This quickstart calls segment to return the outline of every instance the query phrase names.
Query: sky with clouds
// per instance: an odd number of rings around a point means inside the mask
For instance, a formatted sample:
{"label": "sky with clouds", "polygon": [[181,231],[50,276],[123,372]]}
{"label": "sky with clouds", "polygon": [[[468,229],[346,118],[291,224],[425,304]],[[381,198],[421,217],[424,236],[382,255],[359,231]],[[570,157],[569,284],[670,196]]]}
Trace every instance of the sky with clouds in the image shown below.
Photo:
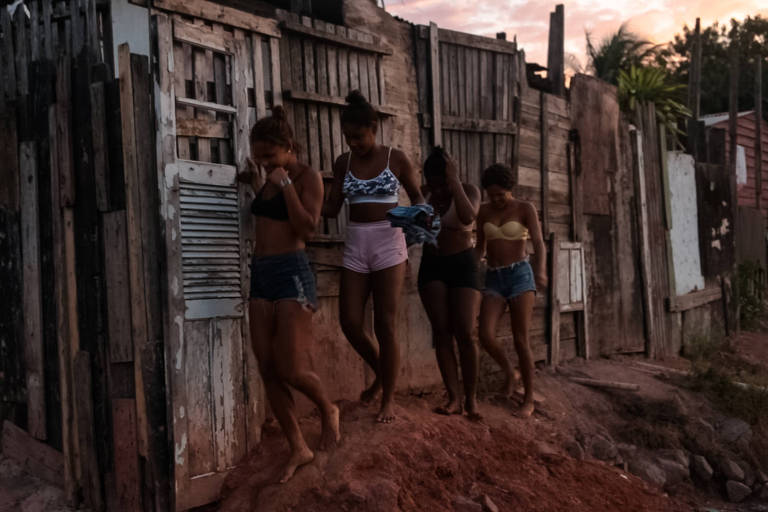
{"label": "sky with clouds", "polygon": [[[684,25],[693,26],[697,17],[701,18],[702,26],[707,26],[716,21],[724,22],[732,18],[742,19],[748,15],[768,17],[768,2],[764,0],[648,0],[641,2],[634,0],[567,0],[562,2],[565,7],[565,51],[574,55],[585,64],[585,31],[590,31],[595,41],[612,33],[625,21],[629,22],[629,29],[646,39],[659,43],[671,40],[676,33],[681,33]],[[506,32],[508,41],[516,34],[519,46],[526,50],[526,61],[546,64],[549,15],[558,1],[552,0],[385,0],[386,10],[392,14],[414,23],[427,24],[432,20],[441,27],[495,38],[496,32]]]}

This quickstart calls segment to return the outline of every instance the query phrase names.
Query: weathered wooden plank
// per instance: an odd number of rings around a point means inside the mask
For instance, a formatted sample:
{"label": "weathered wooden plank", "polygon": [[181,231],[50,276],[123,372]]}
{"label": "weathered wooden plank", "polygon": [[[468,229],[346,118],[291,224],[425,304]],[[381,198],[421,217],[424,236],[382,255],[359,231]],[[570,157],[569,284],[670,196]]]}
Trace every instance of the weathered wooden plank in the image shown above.
{"label": "weathered wooden plank", "polygon": [[353,37],[346,37],[340,34],[335,35],[311,26],[311,24],[299,23],[292,21],[282,21],[279,27],[286,31],[299,33],[317,39],[328,41],[338,45],[375,54],[392,55],[392,50],[388,48],[380,42],[372,43],[365,42]]}
{"label": "weathered wooden plank", "polygon": [[276,20],[260,17],[242,10],[203,0],[153,0],[153,6],[158,9],[162,9],[187,15],[268,35],[277,38],[282,36]]}
{"label": "weathered wooden plank", "polygon": [[92,127],[92,138],[94,161],[96,204],[99,211],[104,212],[110,210],[109,168],[107,132],[105,108],[104,82],[92,83],[90,92]]}
{"label": "weathered wooden plank", "polygon": [[668,298],[668,305],[669,311],[676,312],[689,310],[722,299],[722,288],[718,286],[688,293],[688,294]]}
{"label": "weathered wooden plank", "polygon": [[438,25],[431,21],[429,30],[430,74],[430,82],[432,102],[431,106],[431,110],[433,122],[432,131],[432,142],[433,146],[440,146],[443,144],[442,137],[442,118],[441,101],[440,78],[440,61],[439,48]]}
{"label": "weathered wooden plank", "polygon": [[283,86],[281,80],[282,47],[276,38],[270,38],[269,44],[271,59],[271,69],[273,100],[273,105],[282,105],[281,91]]}
{"label": "weathered wooden plank", "polygon": [[228,139],[230,136],[230,125],[228,121],[220,121],[204,119],[193,119],[177,118],[176,126],[177,136],[214,138]]}
{"label": "weathered wooden plank", "polygon": [[[211,50],[193,49],[194,69],[195,99],[199,101],[210,102],[208,95],[208,83],[213,81],[213,58]],[[211,145],[209,139],[199,138],[197,141],[197,160],[205,162],[211,162]],[[198,109],[195,114],[195,118],[211,121],[215,119],[215,115],[209,111]]]}
{"label": "weathered wooden plank", "polygon": [[2,104],[7,100],[13,100],[16,96],[16,88],[17,84],[16,77],[16,67],[14,47],[14,42],[11,17],[7,9],[2,9],[0,12],[0,30],[2,30],[2,45],[0,57],[0,62],[6,75],[3,81]]}
{"label": "weathered wooden plank", "polygon": [[61,480],[64,469],[64,463],[62,453],[35,439],[27,432],[7,420],[3,422],[2,439],[2,452],[4,456],[15,461],[23,467],[28,473],[57,486],[61,485]]}
{"label": "weathered wooden plank", "polygon": [[214,31],[213,27],[209,27],[204,25],[198,25],[187,22],[178,17],[173,20],[174,39],[181,42],[186,43],[205,50],[213,50],[224,53],[233,53],[233,44],[234,40],[232,34],[222,31]]}
{"label": "weathered wooden plank", "polygon": [[[439,41],[484,50],[500,53],[514,54],[517,50],[515,43],[503,40],[479,36],[462,32],[445,29],[440,28],[439,31]],[[424,39],[429,39],[429,33],[426,27],[420,27],[419,36]]]}
{"label": "weathered wooden plank", "polygon": [[646,192],[644,156],[643,152],[642,135],[640,131],[636,129],[631,132],[631,144],[633,155],[633,170],[635,186],[638,195],[636,204],[639,229],[639,237],[641,253],[641,272],[643,283],[642,290],[643,294],[645,323],[648,342],[647,347],[647,352],[652,353],[650,340],[655,339],[656,325],[654,321],[656,313],[655,308],[655,303],[652,299],[653,287],[653,274],[651,266],[650,245]]}
{"label": "weathered wooden plank", "polygon": [[38,439],[46,440],[46,427],[43,356],[41,286],[38,181],[35,142],[21,142],[19,156],[21,211],[21,246],[23,279],[24,345],[26,376],[28,419],[28,429],[31,435]]}
{"label": "weathered wooden plank", "polygon": [[755,83],[755,109],[754,162],[756,182],[756,194],[755,198],[756,204],[756,209],[761,210],[763,191],[763,170],[762,133],[763,115],[762,100],[763,96],[762,91],[762,58],[756,58]]}
{"label": "weathered wooden plank", "polygon": [[129,289],[127,243],[125,220],[125,212],[121,211],[103,213],[102,219],[102,237],[104,245],[105,271],[105,280],[107,300],[108,333],[110,362],[133,362],[133,349],[130,316],[125,313],[130,310],[130,295],[125,291]]}
{"label": "weathered wooden plank", "polygon": [[[283,96],[287,99],[298,101],[307,102],[320,103],[335,106],[345,106],[346,102],[344,98],[324,95],[316,93],[301,91],[293,89],[289,90],[283,90]],[[387,105],[375,105],[374,107],[380,115],[391,116],[397,115],[395,108]]]}
{"label": "weathered wooden plank", "polygon": [[94,439],[94,432],[93,393],[91,379],[91,357],[89,353],[81,350],[76,354],[73,367],[75,375],[75,397],[78,403],[76,420],[78,424],[79,447],[82,461],[81,466],[81,485],[84,491],[85,503],[94,510],[100,510],[103,506],[103,501],[101,489],[101,481]]}
{"label": "weathered wooden plank", "polygon": [[563,4],[558,4],[555,8],[554,12],[550,13],[550,20],[549,39],[547,63],[548,73],[547,77],[552,85],[552,91],[554,95],[563,96],[565,92],[564,57],[564,8]]}
{"label": "weathered wooden plank", "polygon": [[588,281],[586,271],[584,248],[580,248],[580,272],[582,281],[583,311],[579,319],[579,332],[581,343],[581,352],[584,358],[588,360],[592,357],[592,350],[590,344],[590,331],[589,327],[590,323],[588,304],[588,298],[589,294],[587,289]]}
{"label": "weathered wooden plank", "polygon": [[[137,163],[137,148],[134,104],[133,77],[129,45],[125,43],[119,46],[118,52],[123,148],[124,173],[126,196],[126,226],[128,242],[129,290],[131,305],[131,322],[136,360],[137,345],[144,343],[147,338],[146,311],[144,301],[143,264],[141,221],[141,207]],[[143,387],[140,365],[136,364],[136,417],[139,453],[145,457],[147,453],[147,434],[146,409],[143,397]]]}
{"label": "weathered wooden plank", "polygon": [[[476,118],[449,116],[444,115],[441,122],[443,131],[452,130],[466,132],[495,133],[508,135],[517,133],[517,127],[515,123],[510,121]],[[433,126],[432,116],[428,114],[422,114],[422,126],[428,128]]]}
{"label": "weathered wooden plank", "polygon": [[541,182],[542,192],[542,227],[545,233],[549,231],[549,156],[548,152],[549,146],[549,120],[547,96],[545,92],[541,92],[541,108],[540,155]]}
{"label": "weathered wooden plank", "polygon": [[214,450],[213,437],[214,426],[213,421],[211,386],[211,320],[185,321],[184,340],[184,366],[186,375],[185,382],[187,393],[186,411],[188,464],[190,477],[200,476],[215,470],[217,461]]}
{"label": "weathered wooden plank", "polygon": [[559,256],[560,252],[559,245],[559,237],[552,232],[549,239],[550,243],[550,267],[548,289],[549,335],[549,354],[548,361],[550,365],[558,365],[560,361],[560,300],[558,295],[559,277]]}
{"label": "weathered wooden plank", "polygon": [[243,343],[240,327],[240,319],[216,319],[213,328],[213,334],[211,360],[213,367],[211,373],[211,398],[213,405],[215,457],[217,471],[224,471],[234,466],[246,453],[245,410],[245,394],[243,378]]}
{"label": "weathered wooden plank", "polygon": [[121,510],[134,511],[142,510],[141,503],[141,482],[139,464],[137,438],[136,401],[132,399],[118,398],[112,400],[112,407],[113,429],[112,435],[114,455],[115,460],[121,462],[115,465],[115,481],[117,501],[121,505]]}
{"label": "weathered wooden plank", "polygon": [[13,47],[13,54],[15,58],[16,82],[16,96],[23,97],[29,93],[29,79],[28,72],[30,52],[29,46],[28,21],[24,8],[17,8],[13,16],[13,24],[15,39]]}
{"label": "weathered wooden plank", "polygon": [[[191,45],[179,43],[173,43],[173,64],[174,68],[172,72],[174,80],[174,89],[176,100],[187,97],[186,86],[186,80],[192,78]],[[190,159],[190,146],[188,137],[179,137],[176,141],[178,154],[180,158]],[[175,118],[177,123],[182,119],[190,119],[194,118],[194,109],[190,107],[178,106],[176,110]]]}
{"label": "weathered wooden plank", "polygon": [[235,108],[229,105],[223,105],[212,102],[180,97],[176,97],[175,100],[177,104],[204,110],[208,110],[212,111],[232,114],[236,112]]}

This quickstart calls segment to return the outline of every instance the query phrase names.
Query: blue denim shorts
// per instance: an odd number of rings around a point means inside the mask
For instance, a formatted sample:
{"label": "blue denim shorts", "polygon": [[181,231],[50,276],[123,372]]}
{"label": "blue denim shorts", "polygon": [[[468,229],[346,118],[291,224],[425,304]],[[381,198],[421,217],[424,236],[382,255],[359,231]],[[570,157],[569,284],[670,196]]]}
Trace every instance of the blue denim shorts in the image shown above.
{"label": "blue denim shorts", "polygon": [[302,251],[297,252],[259,257],[254,256],[251,265],[251,282],[250,299],[263,299],[274,302],[284,300],[295,300],[305,307],[313,311],[317,310],[317,301],[316,282],[306,252]]}
{"label": "blue denim shorts", "polygon": [[531,265],[527,260],[523,260],[504,267],[488,268],[486,272],[484,293],[499,296],[508,300],[513,299],[525,292],[530,291],[536,292],[534,274]]}

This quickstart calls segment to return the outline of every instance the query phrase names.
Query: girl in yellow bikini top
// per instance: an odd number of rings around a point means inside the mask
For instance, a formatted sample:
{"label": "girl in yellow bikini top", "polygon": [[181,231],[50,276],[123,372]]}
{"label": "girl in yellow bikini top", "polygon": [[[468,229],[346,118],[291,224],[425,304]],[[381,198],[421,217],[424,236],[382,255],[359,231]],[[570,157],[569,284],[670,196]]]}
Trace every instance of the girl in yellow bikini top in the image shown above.
{"label": "girl in yellow bikini top", "polygon": [[490,222],[485,222],[483,226],[485,237],[487,241],[498,239],[513,241],[523,240],[524,241],[530,239],[529,231],[524,225],[517,221],[511,220],[501,225],[497,225]]}

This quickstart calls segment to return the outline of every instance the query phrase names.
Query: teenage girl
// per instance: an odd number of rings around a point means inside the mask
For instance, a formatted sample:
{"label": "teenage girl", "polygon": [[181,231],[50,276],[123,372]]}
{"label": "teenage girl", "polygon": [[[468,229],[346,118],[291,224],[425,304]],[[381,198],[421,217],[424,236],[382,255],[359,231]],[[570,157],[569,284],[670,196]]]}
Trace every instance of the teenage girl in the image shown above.
{"label": "teenage girl", "polygon": [[[295,406],[290,387],[300,390],[319,407],[322,420],[321,448],[328,448],[340,440],[339,408],[329,401],[318,377],[310,368],[308,353],[312,340],[312,314],[317,308],[315,281],[305,250],[306,242],[318,224],[323,198],[323,187],[320,173],[297,160],[293,133],[281,106],[275,106],[272,116],[257,120],[250,134],[251,154],[248,169],[238,175],[239,181],[250,184],[256,194],[251,211],[255,215],[254,252],[251,268],[251,285],[249,311],[251,338],[270,405],[289,442],[291,454],[279,481],[284,482],[291,478],[298,467],[313,460],[314,455],[304,440],[295,413]],[[257,172],[255,162],[267,173],[265,179]]]}
{"label": "teenage girl", "polygon": [[455,162],[438,146],[424,162],[424,173],[426,181],[423,191],[426,199],[440,216],[441,227],[436,246],[424,244],[418,278],[418,285],[421,298],[431,324],[437,360],[448,396],[446,404],[434,410],[441,414],[462,414],[462,407],[457,364],[454,348],[454,337],[458,345],[464,391],[464,406],[469,418],[477,420],[476,390],[478,369],[478,351],[473,336],[473,327],[477,318],[481,295],[481,286],[478,265],[474,252],[473,232],[480,201],[480,193],[477,186],[460,182]]}
{"label": "teenage girl", "polygon": [[[401,228],[392,227],[386,217],[386,212],[397,205],[400,186],[404,187],[413,205],[424,202],[420,192],[418,174],[402,151],[376,143],[379,115],[359,91],[353,91],[345,98],[348,104],[341,114],[341,127],[350,151],[339,156],[334,165],[334,179],[329,198],[324,207],[324,216],[336,217],[346,197],[350,211],[344,251],[340,291],[340,320],[342,329],[349,342],[376,374],[376,379],[362,394],[361,400],[370,402],[382,388],[382,399],[377,421],[387,423],[394,420],[394,393],[399,367],[399,349],[396,338],[397,317],[406,269],[407,253],[405,238]],[[365,328],[364,313],[369,296],[373,296],[374,328],[379,349]]]}
{"label": "teenage girl", "polygon": [[[513,170],[506,165],[495,164],[484,170],[481,182],[489,200],[481,205],[477,219],[478,231],[476,250],[479,257],[487,256],[487,269],[479,322],[479,336],[482,345],[501,367],[506,376],[505,391],[508,396],[512,395],[514,386],[513,369],[503,347],[496,339],[497,321],[509,306],[515,348],[518,356],[525,392],[520,416],[529,417],[534,411],[533,388],[533,364],[529,341],[529,332],[535,297],[536,287],[547,286],[545,247],[536,209],[531,203],[514,198],[512,192],[515,183]],[[529,239],[533,242],[534,251],[532,264],[528,261],[526,246]]]}

